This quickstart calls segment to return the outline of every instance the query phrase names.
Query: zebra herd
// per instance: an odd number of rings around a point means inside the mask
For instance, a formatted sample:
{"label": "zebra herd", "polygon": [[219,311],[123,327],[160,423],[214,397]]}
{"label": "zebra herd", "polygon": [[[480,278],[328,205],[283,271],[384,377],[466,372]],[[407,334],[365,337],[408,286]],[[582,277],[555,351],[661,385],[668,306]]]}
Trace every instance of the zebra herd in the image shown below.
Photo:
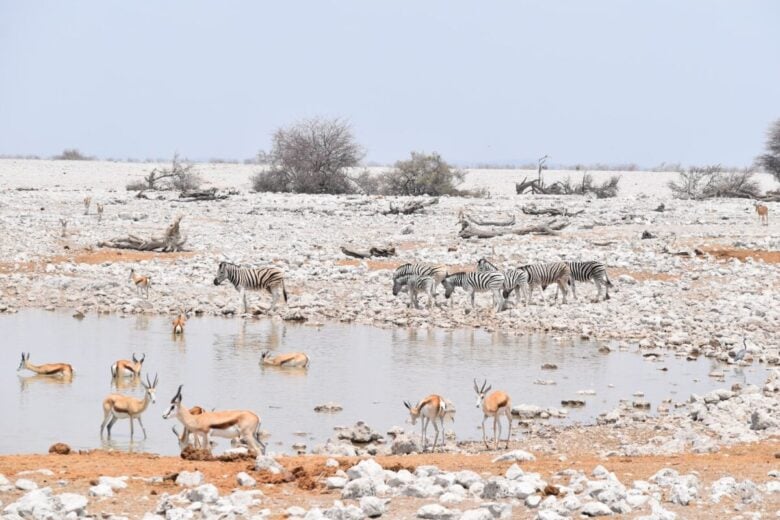
{"label": "zebra herd", "polygon": [[[465,291],[473,309],[475,305],[475,293],[480,292],[492,292],[493,307],[497,312],[503,310],[512,292],[516,292],[517,305],[521,304],[521,296],[525,305],[530,305],[534,290],[538,288],[542,304],[546,303],[544,291],[548,286],[556,285],[555,302],[561,291],[563,304],[566,304],[569,287],[576,300],[576,282],[593,282],[598,290],[594,301],[600,301],[603,287],[605,300],[610,298],[608,289],[613,286],[603,262],[591,261],[559,262],[530,264],[502,270],[482,257],[477,263],[475,271],[450,273],[446,266],[423,263],[407,263],[397,268],[393,275],[393,296],[405,291],[409,293],[411,307],[419,308],[418,296],[427,294],[427,305],[430,309],[434,304],[439,284],[443,285],[445,298],[450,301],[455,288],[459,287]],[[239,291],[245,314],[248,310],[246,290],[256,291],[267,290],[272,296],[272,311],[281,298],[286,304],[287,298],[283,272],[276,267],[252,268],[223,261],[219,263],[218,271],[213,283],[218,286],[227,279]]]}
{"label": "zebra herd", "polygon": [[410,296],[410,306],[419,308],[418,297],[420,293],[428,295],[428,308],[433,306],[436,294],[436,288],[440,282],[445,289],[445,298],[450,299],[456,286],[462,288],[468,295],[472,308],[475,308],[475,293],[480,292],[491,292],[493,297],[493,306],[497,312],[503,310],[510,295],[515,290],[518,305],[520,304],[521,292],[526,305],[530,304],[534,289],[539,288],[541,302],[545,304],[544,291],[548,286],[556,284],[555,301],[562,291],[562,302],[566,303],[569,286],[576,300],[576,282],[593,282],[597,289],[596,301],[601,299],[602,286],[604,289],[604,300],[609,299],[609,288],[613,285],[608,276],[605,265],[601,262],[591,261],[559,262],[532,264],[501,270],[483,257],[477,262],[476,271],[449,273],[446,266],[421,263],[406,263],[396,269],[393,276],[393,295],[407,289]]}

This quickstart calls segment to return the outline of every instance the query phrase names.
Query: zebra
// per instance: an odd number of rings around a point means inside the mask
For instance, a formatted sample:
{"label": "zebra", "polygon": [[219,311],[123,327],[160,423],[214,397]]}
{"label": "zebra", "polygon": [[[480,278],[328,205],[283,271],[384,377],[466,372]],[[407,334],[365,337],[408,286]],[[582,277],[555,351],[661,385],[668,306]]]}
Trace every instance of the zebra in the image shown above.
{"label": "zebra", "polygon": [[518,290],[517,297],[518,306],[520,302],[520,292],[523,296],[524,304],[527,305],[529,300],[529,274],[525,269],[519,268],[521,269],[507,269],[504,273],[505,280],[503,290],[503,298],[507,299],[513,290]]}
{"label": "zebra", "polygon": [[[608,276],[605,265],[601,262],[595,261],[575,261],[571,262],[566,262],[570,270],[571,275],[570,284],[573,296],[576,300],[576,295],[575,282],[584,282],[593,281],[597,289],[597,294],[594,301],[599,301],[601,294],[601,287],[604,286],[605,290],[605,295],[604,300],[610,299],[608,291],[613,285]],[[557,288],[555,298],[557,301],[558,292]]]}
{"label": "zebra", "polygon": [[450,299],[455,287],[462,287],[469,295],[472,308],[475,308],[475,292],[481,292],[492,291],[493,295],[493,302],[497,312],[503,309],[504,303],[502,295],[502,289],[504,285],[504,275],[500,272],[495,271],[491,272],[461,272],[449,275],[442,281],[445,291],[445,298]]}
{"label": "zebra", "polygon": [[240,293],[243,303],[244,313],[248,312],[246,290],[267,290],[272,296],[272,303],[271,310],[274,310],[281,293],[283,300],[287,304],[287,295],[284,280],[284,273],[276,267],[254,268],[235,264],[223,261],[219,263],[218,271],[213,283],[219,286],[225,279],[229,280]]}
{"label": "zebra", "polygon": [[[503,272],[505,279],[503,290],[503,298],[506,300],[514,289],[518,289],[522,292],[524,299],[527,305],[529,288],[528,281],[528,273],[522,269],[508,269]],[[477,263],[477,272],[487,272],[500,271],[496,266],[483,257]],[[518,291],[517,297],[518,305],[520,300],[520,294]]]}
{"label": "zebra", "polygon": [[411,275],[424,276],[431,276],[434,280],[434,285],[432,289],[432,293],[435,298],[436,294],[436,289],[438,285],[447,275],[447,268],[443,265],[439,265],[423,263],[408,263],[400,266],[396,269],[393,275],[393,295],[396,296],[400,292],[406,289],[407,276]]}
{"label": "zebra", "polygon": [[554,263],[532,264],[521,266],[519,269],[526,271],[528,275],[528,280],[529,290],[526,302],[530,303],[534,288],[538,286],[540,290],[540,295],[543,303],[546,303],[544,297],[544,291],[548,285],[555,283],[563,293],[563,303],[566,304],[567,286],[570,282],[571,274],[568,264],[564,262],[552,262]]}
{"label": "zebra", "polygon": [[409,274],[401,276],[397,279],[397,283],[402,285],[408,288],[410,299],[410,307],[419,309],[418,293],[428,294],[428,302],[427,306],[430,310],[434,303],[434,296],[433,292],[436,284],[434,276]]}

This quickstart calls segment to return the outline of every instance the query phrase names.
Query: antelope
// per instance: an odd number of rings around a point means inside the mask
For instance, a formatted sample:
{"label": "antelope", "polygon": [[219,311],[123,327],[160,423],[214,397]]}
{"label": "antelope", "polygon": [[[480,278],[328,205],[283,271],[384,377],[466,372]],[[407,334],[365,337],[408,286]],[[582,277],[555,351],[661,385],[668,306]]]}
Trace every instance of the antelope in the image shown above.
{"label": "antelope", "polygon": [[512,421],[511,416],[511,400],[508,394],[502,391],[498,390],[488,394],[493,386],[487,386],[486,379],[481,386],[478,386],[475,378],[474,383],[474,389],[478,396],[476,403],[477,408],[481,407],[484,414],[482,424],[483,441],[489,450],[489,445],[486,438],[485,423],[488,417],[493,417],[494,435],[494,449],[498,449],[498,442],[500,434],[501,426],[499,418],[502,413],[506,415],[509,425],[509,431],[506,442],[506,448],[508,449],[511,432]]}
{"label": "antelope", "polygon": [[173,322],[173,335],[179,335],[183,334],[186,321],[184,314],[179,314],[177,318]]}
{"label": "antelope", "polygon": [[149,276],[136,274],[135,269],[131,268],[129,278],[136,288],[137,293],[141,293],[141,290],[145,290],[145,297],[148,299],[149,288],[151,283],[151,279]]}
{"label": "antelope", "polygon": [[17,371],[20,371],[26,369],[40,375],[53,376],[55,375],[70,378],[73,373],[73,369],[70,364],[62,363],[54,363],[39,365],[34,365],[29,362],[30,357],[30,353],[21,353],[21,361]]}
{"label": "antelope", "polygon": [[307,368],[309,363],[309,358],[305,353],[299,352],[287,353],[279,354],[272,357],[270,351],[266,350],[261,353],[261,365],[281,367],[302,368]]}
{"label": "antelope", "polygon": [[153,382],[151,382],[147,373],[146,382],[142,382],[145,391],[143,400],[132,397],[118,394],[110,394],[103,401],[103,405],[104,419],[100,427],[100,434],[102,439],[104,429],[107,425],[108,438],[111,439],[111,430],[117,419],[130,418],[130,437],[133,438],[134,434],[133,420],[137,419],[142,429],[145,440],[147,435],[140,415],[146,410],[150,403],[156,403],[155,393],[158,381],[158,377],[156,374]]}
{"label": "antelope", "polygon": [[99,203],[96,204],[98,222],[101,222],[103,216],[104,208],[103,204]]}
{"label": "antelope", "polygon": [[122,359],[117,361],[111,365],[111,370],[112,378],[117,378],[125,374],[125,371],[129,371],[134,378],[140,376],[142,366],[145,360],[145,354],[138,360],[134,352],[132,355],[132,361]]}
{"label": "antelope", "polygon": [[445,443],[444,432],[444,420],[448,418],[454,422],[455,409],[447,400],[438,395],[433,394],[421,400],[416,406],[412,406],[408,401],[404,401],[404,405],[409,411],[411,419],[412,425],[415,425],[418,418],[421,418],[421,445],[424,452],[427,442],[427,428],[429,423],[433,422],[435,433],[432,451],[435,452],[440,430],[436,420],[438,420],[441,427],[442,447]]}
{"label": "antelope", "polygon": [[209,433],[213,431],[220,431],[220,436],[224,436],[233,429],[233,438],[237,437],[248,444],[255,453],[265,453],[265,445],[260,439],[260,418],[252,412],[245,410],[230,410],[207,412],[194,415],[190,410],[182,405],[182,396],[181,391],[183,385],[179,385],[177,392],[171,400],[171,404],[168,410],[163,414],[163,418],[167,419],[175,415],[185,429],[182,435],[186,439],[190,433],[194,436],[196,443],[210,451],[210,446],[208,438]]}
{"label": "antelope", "polygon": [[759,218],[759,222],[764,225],[768,225],[768,207],[765,205],[757,201],[754,201],[754,206]]}
{"label": "antelope", "polygon": [[61,238],[66,238],[67,236],[67,228],[68,222],[65,218],[61,218],[59,219],[61,226]]}
{"label": "antelope", "polygon": [[[215,436],[230,439],[231,443],[231,446],[236,447],[242,444],[240,440],[240,431],[234,426],[224,430],[212,430],[210,433]],[[176,437],[179,445],[179,449],[183,451],[188,446],[191,444],[190,440],[193,435],[187,428],[184,428],[180,434],[174,425],[172,427],[172,431]],[[189,409],[190,415],[200,415],[206,412],[201,406],[194,406]],[[198,448],[200,447],[197,442],[197,438],[195,438],[195,447]]]}
{"label": "antelope", "polygon": [[89,195],[83,199],[84,209],[85,207],[84,215],[88,215],[89,211],[89,208],[91,204],[92,199]]}

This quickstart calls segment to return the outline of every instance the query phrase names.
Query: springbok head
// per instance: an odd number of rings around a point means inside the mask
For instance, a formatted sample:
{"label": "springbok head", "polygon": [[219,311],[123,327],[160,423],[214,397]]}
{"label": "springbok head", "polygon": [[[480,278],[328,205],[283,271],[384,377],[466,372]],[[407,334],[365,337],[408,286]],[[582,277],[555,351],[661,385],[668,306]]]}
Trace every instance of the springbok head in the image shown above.
{"label": "springbok head", "polygon": [[145,390],[146,394],[152,403],[156,403],[156,397],[155,395],[158,382],[158,376],[156,373],[154,380],[150,381],[148,373],[146,376],[146,381],[141,382]]}
{"label": "springbok head", "polygon": [[20,371],[25,368],[26,363],[28,362],[30,357],[30,353],[22,353],[21,356],[21,361],[17,371]]}
{"label": "springbok head", "polygon": [[170,405],[167,411],[163,414],[163,418],[167,419],[174,415],[177,409],[180,405],[182,400],[182,396],[181,392],[183,385],[179,385],[177,392],[171,400]]}
{"label": "springbok head", "polygon": [[480,387],[477,383],[475,378],[474,380],[474,389],[477,394],[477,398],[476,405],[477,408],[481,407],[484,399],[488,393],[492,389],[492,385],[488,386],[486,379]]}
{"label": "springbok head", "polygon": [[144,352],[140,358],[136,358],[136,356],[134,352],[132,355],[132,360],[135,364],[139,365],[143,365],[144,361],[145,361],[145,354]]}
{"label": "springbok head", "polygon": [[411,422],[412,425],[415,425],[417,420],[420,415],[420,409],[417,407],[412,405],[408,401],[404,401],[403,404],[408,410],[410,414]]}

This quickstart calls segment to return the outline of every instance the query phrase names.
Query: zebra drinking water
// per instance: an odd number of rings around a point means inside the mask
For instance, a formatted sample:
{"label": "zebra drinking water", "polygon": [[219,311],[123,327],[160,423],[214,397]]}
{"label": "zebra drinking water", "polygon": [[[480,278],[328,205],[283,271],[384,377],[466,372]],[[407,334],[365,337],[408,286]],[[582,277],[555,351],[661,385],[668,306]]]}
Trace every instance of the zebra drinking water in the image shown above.
{"label": "zebra drinking water", "polygon": [[219,286],[225,279],[229,280],[240,293],[243,304],[244,313],[248,313],[246,294],[247,290],[259,291],[266,290],[272,295],[272,303],[271,310],[275,309],[278,300],[281,296],[286,304],[287,295],[284,283],[284,273],[279,269],[274,267],[256,268],[238,265],[224,261],[219,264],[218,271],[213,283]]}
{"label": "zebra drinking water", "polygon": [[[573,296],[576,300],[576,295],[575,282],[585,282],[592,281],[596,286],[597,290],[597,294],[594,301],[599,301],[601,294],[601,287],[604,286],[605,292],[604,300],[610,299],[608,291],[613,285],[608,276],[605,265],[601,262],[595,261],[576,261],[572,262],[566,262],[570,270],[571,275],[570,282]],[[557,301],[558,292],[557,288],[555,298]]]}
{"label": "zebra drinking water", "polygon": [[[505,279],[502,296],[506,300],[513,290],[519,289],[517,296],[518,306],[520,301],[520,293],[521,291],[526,305],[528,301],[529,282],[529,274],[523,269],[508,269],[503,272]],[[484,258],[481,258],[477,263],[477,272],[500,272],[496,266]]]}
{"label": "zebra drinking water", "polygon": [[419,309],[418,294],[422,293],[428,295],[428,308],[432,307],[434,303],[434,289],[436,282],[432,276],[423,276],[411,274],[399,277],[394,283],[394,294],[397,294],[396,285],[408,287],[410,299],[410,307]]}
{"label": "zebra drinking water", "polygon": [[466,291],[470,298],[472,308],[475,308],[475,292],[483,292],[492,291],[493,295],[493,302],[497,312],[503,309],[504,303],[502,292],[505,280],[504,276],[501,272],[495,271],[488,272],[461,272],[446,276],[442,282],[445,288],[445,298],[450,299],[455,287],[461,287]]}

